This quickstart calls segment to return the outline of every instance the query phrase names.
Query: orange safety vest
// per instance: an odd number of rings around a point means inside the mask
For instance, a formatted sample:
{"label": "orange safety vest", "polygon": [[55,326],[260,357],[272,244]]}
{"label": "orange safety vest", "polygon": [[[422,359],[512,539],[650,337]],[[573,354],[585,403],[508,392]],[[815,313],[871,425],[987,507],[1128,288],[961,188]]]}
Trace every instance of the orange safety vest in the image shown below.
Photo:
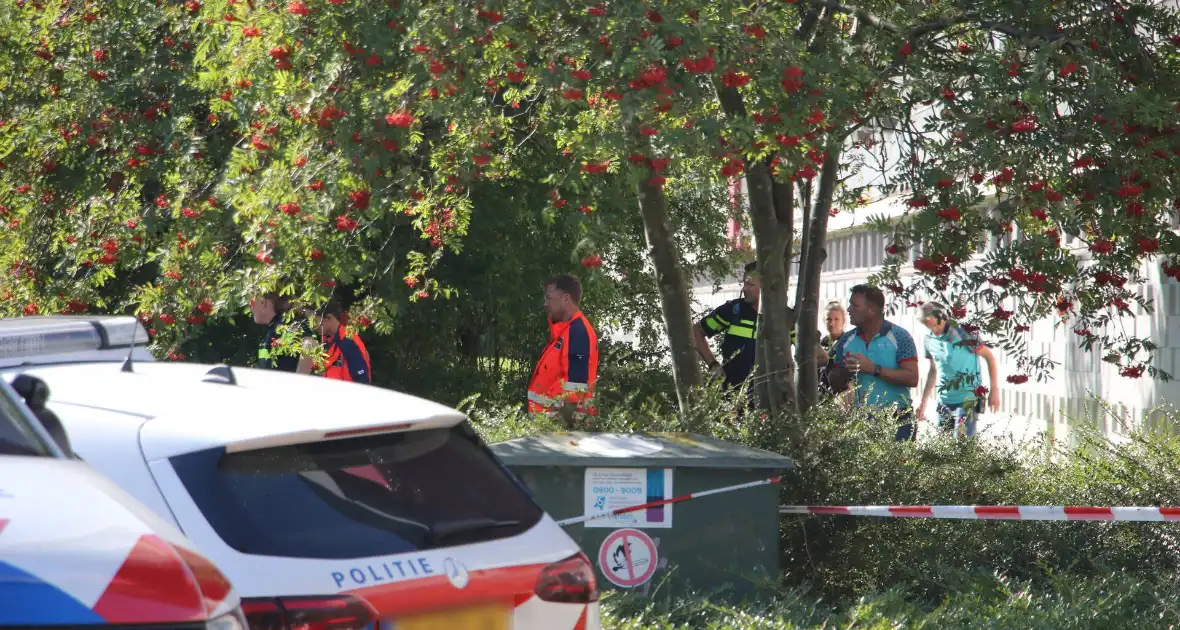
{"label": "orange safety vest", "polygon": [[[577,403],[579,413],[595,416],[597,411],[593,404],[593,391],[597,376],[598,351],[596,333],[584,315],[579,310],[570,320],[563,322],[550,322],[550,340],[539,360],[528,386],[528,411],[539,413],[554,413],[567,401]],[[586,383],[569,383],[569,328],[576,322],[582,323],[589,338],[588,374]]]}
{"label": "orange safety vest", "polygon": [[[327,356],[324,362],[325,369],[323,375],[327,378],[348,381],[353,381],[346,359],[333,339],[329,348]],[[349,332],[345,326],[341,325],[338,334],[341,338],[350,339],[358,346],[364,358],[366,371],[368,372],[371,384],[372,380],[371,362],[364,343],[358,335]]]}

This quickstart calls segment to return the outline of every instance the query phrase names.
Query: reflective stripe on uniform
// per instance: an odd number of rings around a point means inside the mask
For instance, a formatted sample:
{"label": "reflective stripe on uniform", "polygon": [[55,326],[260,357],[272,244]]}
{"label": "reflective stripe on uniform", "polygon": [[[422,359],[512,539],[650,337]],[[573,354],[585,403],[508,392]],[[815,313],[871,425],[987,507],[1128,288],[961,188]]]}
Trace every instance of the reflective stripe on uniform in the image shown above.
{"label": "reflective stripe on uniform", "polygon": [[720,331],[727,327],[729,323],[716,316],[705,318],[704,322],[709,329],[715,332]]}
{"label": "reflective stripe on uniform", "polygon": [[[726,333],[733,336],[743,338],[758,338],[757,330],[753,322],[747,320],[743,320],[738,324],[730,325]],[[797,330],[791,330],[790,337],[792,343],[796,343],[797,334]]]}
{"label": "reflective stripe on uniform", "polygon": [[[555,407],[564,401],[557,399],[546,397],[535,392],[529,391],[527,397],[529,402],[537,404],[542,406],[546,409],[545,413],[556,413]],[[587,397],[577,402],[578,411],[582,412],[584,408],[589,409],[593,409],[593,397]],[[585,390],[569,390],[572,391],[587,391]],[[580,384],[574,384],[576,387]],[[580,385],[582,388],[586,385]]]}
{"label": "reflective stripe on uniform", "polygon": [[588,385],[584,383],[574,383],[566,382],[564,385],[564,390],[571,392],[583,392],[588,391]]}
{"label": "reflective stripe on uniform", "polygon": [[[572,416],[577,419],[581,419],[590,416],[597,416],[597,409],[589,405],[585,406],[579,405]],[[534,412],[543,414],[548,417],[553,418],[559,418],[562,411],[560,408],[555,407],[551,408],[547,408],[546,410]]]}
{"label": "reflective stripe on uniform", "polygon": [[547,397],[532,391],[528,391],[528,401],[546,406],[550,406],[555,402],[554,399]]}
{"label": "reflective stripe on uniform", "polygon": [[732,325],[727,329],[727,334],[732,336],[744,338],[757,338],[756,329],[748,326],[736,325]]}
{"label": "reflective stripe on uniform", "polygon": [[757,338],[757,322],[753,320],[743,319],[739,319],[738,323],[731,326],[727,334],[732,334],[738,337],[747,338]]}

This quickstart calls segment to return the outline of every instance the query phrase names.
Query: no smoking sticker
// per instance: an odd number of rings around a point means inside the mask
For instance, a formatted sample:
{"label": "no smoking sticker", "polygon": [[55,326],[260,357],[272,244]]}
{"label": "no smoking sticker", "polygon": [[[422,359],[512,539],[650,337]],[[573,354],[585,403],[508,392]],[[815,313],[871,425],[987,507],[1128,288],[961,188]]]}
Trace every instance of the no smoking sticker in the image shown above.
{"label": "no smoking sticker", "polygon": [[655,543],[649,536],[640,530],[628,528],[617,530],[608,535],[600,548],[598,559],[600,571],[611,583],[623,588],[634,588],[647,582],[654,575],[658,562],[658,555]]}

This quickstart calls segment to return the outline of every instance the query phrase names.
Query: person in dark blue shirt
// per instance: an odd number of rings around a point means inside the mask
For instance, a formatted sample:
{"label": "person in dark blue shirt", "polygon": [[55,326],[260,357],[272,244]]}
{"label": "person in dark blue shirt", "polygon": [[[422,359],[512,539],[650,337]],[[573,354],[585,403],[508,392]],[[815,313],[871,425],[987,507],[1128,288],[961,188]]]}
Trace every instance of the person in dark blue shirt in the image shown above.
{"label": "person in dark blue shirt", "polygon": [[267,369],[304,374],[310,374],[313,366],[313,359],[317,346],[314,334],[306,320],[286,318],[290,306],[287,298],[273,291],[251,300],[250,307],[255,322],[268,326],[266,333],[259,345],[256,368]]}
{"label": "person in dark blue shirt", "polygon": [[[754,368],[760,288],[760,280],[755,261],[745,266],[742,297],[726,302],[712,311],[694,326],[694,339],[697,350],[713,375],[723,380],[728,390],[739,387],[747,380]],[[719,363],[707,339],[719,334],[724,334],[721,345],[723,362]]]}

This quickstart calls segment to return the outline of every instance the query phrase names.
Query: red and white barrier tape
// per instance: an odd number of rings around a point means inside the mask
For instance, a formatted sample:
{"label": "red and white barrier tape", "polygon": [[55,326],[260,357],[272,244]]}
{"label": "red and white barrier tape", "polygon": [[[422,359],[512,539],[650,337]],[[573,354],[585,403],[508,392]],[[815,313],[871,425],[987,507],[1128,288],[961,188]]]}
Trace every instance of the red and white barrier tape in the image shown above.
{"label": "red and white barrier tape", "polygon": [[780,514],[866,516],[922,518],[997,520],[1082,521],[1132,521],[1147,522],[1180,521],[1180,507],[1102,507],[1080,506],[984,506],[957,505],[953,506],[779,506]]}
{"label": "red and white barrier tape", "polygon": [[676,503],[696,498],[765,485],[776,484],[780,483],[781,477],[774,477],[767,479],[714,489],[692,493],[655,501],[596,514],[566,519],[556,522],[562,527],[613,516]]}

